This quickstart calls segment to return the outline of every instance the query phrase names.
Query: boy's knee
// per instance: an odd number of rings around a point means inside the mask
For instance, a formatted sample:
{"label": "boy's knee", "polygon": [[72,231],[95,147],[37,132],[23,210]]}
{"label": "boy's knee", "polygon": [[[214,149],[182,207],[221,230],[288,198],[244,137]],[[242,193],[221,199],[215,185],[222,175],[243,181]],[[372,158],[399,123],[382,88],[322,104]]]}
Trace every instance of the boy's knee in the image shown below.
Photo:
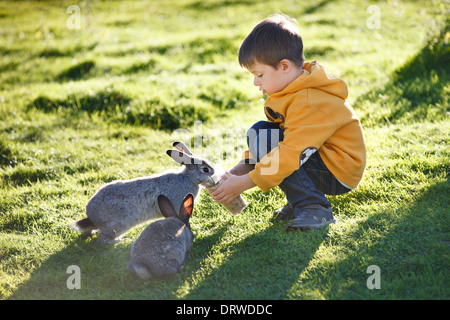
{"label": "boy's knee", "polygon": [[275,129],[280,130],[279,125],[266,121],[261,120],[261,121],[256,122],[250,129],[249,128],[246,134],[247,136],[247,141],[253,141],[262,133],[263,133],[267,134],[267,130]]}
{"label": "boy's knee", "polygon": [[258,121],[250,128],[247,130],[246,134],[247,140],[247,144],[249,148],[252,148],[255,142],[260,131],[261,130],[265,128],[267,126],[267,122],[265,121]]}
{"label": "boy's knee", "polygon": [[253,124],[251,128],[247,130],[247,132],[246,134],[249,139],[254,140],[260,131],[260,130],[267,129],[269,123],[266,121],[262,121],[262,120]]}

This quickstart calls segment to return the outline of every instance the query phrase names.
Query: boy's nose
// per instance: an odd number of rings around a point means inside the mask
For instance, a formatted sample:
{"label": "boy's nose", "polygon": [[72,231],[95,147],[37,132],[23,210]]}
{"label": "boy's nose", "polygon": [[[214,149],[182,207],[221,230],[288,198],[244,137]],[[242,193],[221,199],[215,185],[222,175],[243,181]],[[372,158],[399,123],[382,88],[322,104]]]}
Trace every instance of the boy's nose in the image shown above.
{"label": "boy's nose", "polygon": [[259,81],[258,81],[256,77],[254,79],[254,85],[256,86],[260,86],[261,85]]}

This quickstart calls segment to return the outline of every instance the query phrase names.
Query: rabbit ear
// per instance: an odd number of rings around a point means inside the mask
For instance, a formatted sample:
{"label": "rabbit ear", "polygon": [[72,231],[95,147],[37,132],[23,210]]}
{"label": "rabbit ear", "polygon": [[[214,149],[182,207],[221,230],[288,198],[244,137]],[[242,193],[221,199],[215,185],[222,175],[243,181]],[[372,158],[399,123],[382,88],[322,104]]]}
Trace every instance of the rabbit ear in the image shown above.
{"label": "rabbit ear", "polygon": [[164,217],[168,218],[169,217],[177,217],[177,216],[176,212],[171,203],[169,199],[165,196],[161,194],[160,194],[157,199],[160,210]]}
{"label": "rabbit ear", "polygon": [[194,205],[194,198],[192,194],[188,194],[184,199],[179,212],[179,217],[183,222],[188,223],[189,220],[192,214],[193,209]]}
{"label": "rabbit ear", "polygon": [[189,155],[193,155],[189,148],[183,143],[181,142],[176,141],[178,142],[173,142],[173,146],[179,150]]}
{"label": "rabbit ear", "polygon": [[172,159],[181,164],[185,165],[189,165],[198,164],[202,162],[202,161],[196,158],[181,151],[175,150],[167,150],[166,152]]}

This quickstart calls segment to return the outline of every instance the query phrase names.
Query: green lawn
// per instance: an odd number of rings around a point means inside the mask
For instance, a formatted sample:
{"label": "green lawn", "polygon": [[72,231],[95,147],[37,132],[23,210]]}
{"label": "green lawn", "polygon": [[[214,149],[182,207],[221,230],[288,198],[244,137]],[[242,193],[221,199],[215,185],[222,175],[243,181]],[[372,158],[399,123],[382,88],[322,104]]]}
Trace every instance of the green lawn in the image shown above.
{"label": "green lawn", "polygon": [[[450,138],[449,81],[450,69],[448,1],[263,1],[237,0],[203,1],[191,0],[137,1],[0,1],[0,297],[4,299],[449,299],[449,198]],[[102,245],[68,228],[69,223],[84,216],[85,204],[98,188],[106,182],[148,175],[178,166],[164,153],[174,139],[191,140],[197,152],[226,168],[236,163],[245,147],[245,130],[253,123],[264,118],[264,98],[252,84],[252,75],[238,66],[237,55],[238,46],[258,21],[279,10],[297,19],[303,37],[306,60],[319,60],[328,70],[347,81],[351,101],[365,128],[369,164],[360,187],[344,196],[330,197],[338,222],[325,229],[306,232],[285,232],[285,222],[272,220],[272,212],[286,203],[278,187],[264,194],[256,188],[244,193],[249,205],[239,216],[232,216],[203,191],[196,202],[191,224],[195,236],[192,255],[182,272],[167,280],[137,280],[127,270],[130,246],[146,225],[134,228],[118,244]],[[67,268],[73,264],[81,268],[80,289],[69,289]],[[69,29],[67,7],[76,4],[80,10],[80,29]],[[380,289],[368,289],[367,282],[371,264],[380,267]],[[379,8],[379,30],[367,22],[375,17],[369,6]]]}

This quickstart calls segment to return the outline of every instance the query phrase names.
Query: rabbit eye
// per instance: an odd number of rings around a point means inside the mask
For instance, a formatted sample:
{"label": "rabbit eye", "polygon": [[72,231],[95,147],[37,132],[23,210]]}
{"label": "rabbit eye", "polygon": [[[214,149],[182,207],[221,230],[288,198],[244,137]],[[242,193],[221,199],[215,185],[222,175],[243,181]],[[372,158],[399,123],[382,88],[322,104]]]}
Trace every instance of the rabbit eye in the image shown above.
{"label": "rabbit eye", "polygon": [[202,170],[203,172],[208,173],[210,171],[209,168],[205,167],[203,167]]}

